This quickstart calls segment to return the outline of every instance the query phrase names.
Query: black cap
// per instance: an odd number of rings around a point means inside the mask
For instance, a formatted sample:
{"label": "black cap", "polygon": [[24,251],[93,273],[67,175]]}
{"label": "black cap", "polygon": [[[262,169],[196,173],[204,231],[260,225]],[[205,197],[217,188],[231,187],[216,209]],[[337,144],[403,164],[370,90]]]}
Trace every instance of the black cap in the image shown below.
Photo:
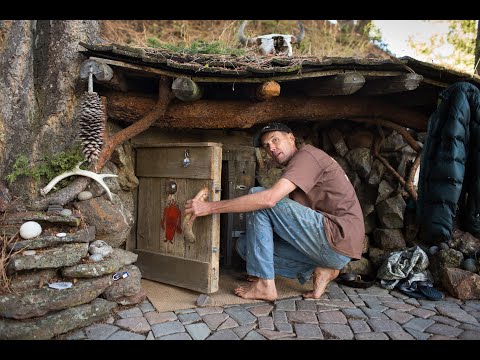
{"label": "black cap", "polygon": [[275,131],[280,131],[288,133],[293,133],[291,129],[289,127],[282,123],[277,122],[273,122],[265,126],[257,132],[253,139],[253,146],[259,148],[257,147],[262,147],[261,139],[262,135],[268,132]]}

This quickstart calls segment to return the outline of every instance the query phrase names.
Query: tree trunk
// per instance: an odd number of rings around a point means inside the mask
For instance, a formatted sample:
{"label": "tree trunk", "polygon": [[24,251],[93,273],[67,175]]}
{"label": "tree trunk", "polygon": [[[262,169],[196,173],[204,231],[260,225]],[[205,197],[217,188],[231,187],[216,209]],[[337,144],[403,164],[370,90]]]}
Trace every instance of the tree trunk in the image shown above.
{"label": "tree trunk", "polygon": [[475,68],[475,73],[479,75],[480,75],[480,20],[477,20],[477,32],[475,50],[475,60],[474,64]]}
{"label": "tree trunk", "polygon": [[[72,149],[76,141],[77,127],[73,122],[76,100],[86,90],[86,83],[79,83],[79,72],[80,66],[85,57],[79,53],[79,41],[96,42],[99,29],[98,21],[90,20],[2,20],[0,25],[0,105],[0,176],[3,180],[12,170],[12,166],[19,155],[27,156],[32,166],[43,156],[50,156],[58,152]],[[22,197],[26,200],[31,200],[37,196],[40,184],[27,177],[20,177],[9,187],[12,195]]]}

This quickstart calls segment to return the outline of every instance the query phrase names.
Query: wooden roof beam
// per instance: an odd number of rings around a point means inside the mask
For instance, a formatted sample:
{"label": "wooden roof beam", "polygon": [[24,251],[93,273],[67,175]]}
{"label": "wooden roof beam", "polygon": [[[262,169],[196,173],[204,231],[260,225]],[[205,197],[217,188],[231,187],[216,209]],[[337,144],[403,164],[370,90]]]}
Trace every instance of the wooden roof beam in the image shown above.
{"label": "wooden roof beam", "polygon": [[400,92],[409,91],[416,89],[423,80],[423,76],[418,74],[412,73],[402,75],[389,77],[385,77],[380,79],[372,79],[367,81],[361,90],[357,91],[359,95],[381,95],[391,93],[396,93]]}
{"label": "wooden roof beam", "polygon": [[[257,124],[267,123],[271,121],[320,121],[340,119],[365,118],[382,118],[406,127],[422,131],[426,130],[429,115],[374,98],[366,98],[354,95],[338,97],[275,97],[268,101],[258,102],[245,100],[239,101],[230,100],[226,101],[202,99],[194,102],[173,102],[168,108],[167,112],[152,125],[164,128],[195,128],[210,129],[233,128],[249,128]],[[135,122],[142,118],[155,104],[155,98],[139,94],[128,93],[128,95],[117,92],[105,93],[108,99],[107,112],[109,118],[127,122]]]}
{"label": "wooden roof beam", "polygon": [[302,82],[302,91],[309,96],[321,96],[344,95],[351,95],[363,87],[365,83],[365,79],[363,75],[357,72],[350,72],[348,73],[343,73],[333,76],[329,76],[316,79],[309,79]]}

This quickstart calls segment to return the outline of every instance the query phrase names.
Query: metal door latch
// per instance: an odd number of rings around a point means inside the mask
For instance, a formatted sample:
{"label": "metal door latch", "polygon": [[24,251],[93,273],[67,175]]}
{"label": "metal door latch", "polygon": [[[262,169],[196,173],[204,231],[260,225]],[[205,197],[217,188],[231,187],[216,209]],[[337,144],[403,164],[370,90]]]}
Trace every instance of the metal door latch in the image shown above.
{"label": "metal door latch", "polygon": [[191,161],[189,157],[189,151],[190,150],[186,149],[184,155],[183,163],[183,167],[188,167],[191,163]]}

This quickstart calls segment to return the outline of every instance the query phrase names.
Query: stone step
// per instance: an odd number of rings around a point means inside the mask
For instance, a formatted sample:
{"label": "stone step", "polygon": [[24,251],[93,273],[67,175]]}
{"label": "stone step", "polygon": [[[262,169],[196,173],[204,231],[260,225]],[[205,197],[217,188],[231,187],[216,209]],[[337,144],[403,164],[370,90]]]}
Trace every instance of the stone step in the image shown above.
{"label": "stone step", "polygon": [[36,238],[27,240],[21,240],[14,243],[8,244],[8,249],[15,251],[26,249],[30,250],[35,249],[46,248],[63,244],[72,243],[87,243],[91,241],[95,240],[95,235],[96,231],[94,226],[90,226],[74,233],[66,233],[66,236],[60,237],[55,235],[43,236],[37,236]]}
{"label": "stone step", "polygon": [[46,213],[42,212],[26,211],[28,212],[18,212],[14,213],[6,214],[4,219],[2,220],[3,225],[19,225],[19,228],[25,221],[35,221],[40,223],[48,223],[56,225],[67,225],[65,226],[79,227],[81,219],[73,215],[68,216],[54,215],[47,215]]}

